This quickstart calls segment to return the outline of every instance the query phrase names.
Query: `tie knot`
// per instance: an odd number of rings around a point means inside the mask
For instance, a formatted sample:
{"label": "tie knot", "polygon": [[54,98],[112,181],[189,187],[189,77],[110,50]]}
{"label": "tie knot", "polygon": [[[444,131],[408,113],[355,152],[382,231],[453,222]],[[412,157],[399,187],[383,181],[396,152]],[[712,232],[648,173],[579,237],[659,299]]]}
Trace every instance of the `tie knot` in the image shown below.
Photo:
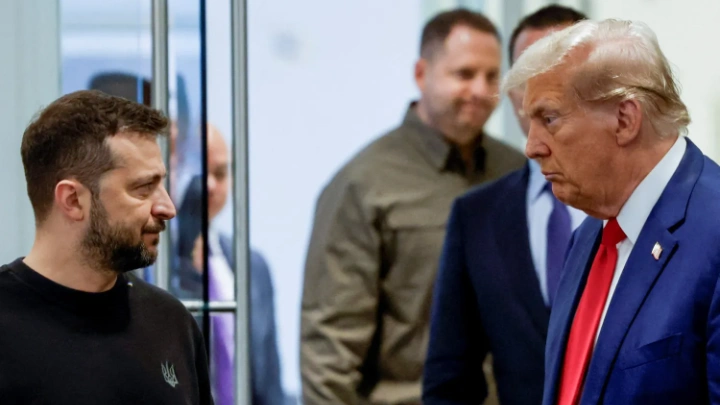
{"label": "tie knot", "polygon": [[608,247],[612,246],[613,247],[626,238],[626,236],[620,226],[615,217],[608,221],[605,227],[602,234],[602,244]]}

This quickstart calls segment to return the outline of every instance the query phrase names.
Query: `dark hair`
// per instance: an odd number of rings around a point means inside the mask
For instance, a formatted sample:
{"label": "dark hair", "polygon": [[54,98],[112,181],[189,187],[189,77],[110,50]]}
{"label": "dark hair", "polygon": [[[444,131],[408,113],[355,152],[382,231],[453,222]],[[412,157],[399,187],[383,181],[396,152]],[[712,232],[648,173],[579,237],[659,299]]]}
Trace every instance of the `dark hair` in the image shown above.
{"label": "dark hair", "polygon": [[440,13],[427,22],[423,29],[420,47],[420,56],[426,59],[432,59],[444,43],[447,37],[455,26],[466,26],[473,29],[493,35],[500,41],[500,34],[495,26],[485,15],[462,8]]}
{"label": "dark hair", "polygon": [[[89,89],[101,91],[108,94],[125,98],[134,101],[141,102],[148,106],[152,106],[152,89],[151,82],[147,79],[134,74],[123,72],[101,72],[92,77],[88,85]],[[177,78],[176,96],[177,100],[177,116],[176,121],[178,132],[178,142],[185,142],[189,136],[190,118],[190,112],[187,88],[184,77],[178,73]]]}
{"label": "dark hair", "polygon": [[510,39],[508,51],[509,61],[511,66],[513,62],[515,42],[522,31],[529,28],[534,29],[541,29],[548,28],[559,25],[575,23],[588,18],[584,14],[568,7],[553,4],[542,8],[522,19],[513,31]]}
{"label": "dark hair", "polygon": [[74,178],[96,193],[101,176],[116,166],[111,151],[105,141],[109,137],[122,133],[133,132],[152,137],[165,134],[169,122],[162,113],[147,106],[119,97],[113,96],[94,90],[82,90],[61,97],[42,110],[24,132],[21,145],[21,154],[26,178],[28,195],[34,210],[37,224],[41,223],[49,213],[54,199],[55,186],[63,179]]}

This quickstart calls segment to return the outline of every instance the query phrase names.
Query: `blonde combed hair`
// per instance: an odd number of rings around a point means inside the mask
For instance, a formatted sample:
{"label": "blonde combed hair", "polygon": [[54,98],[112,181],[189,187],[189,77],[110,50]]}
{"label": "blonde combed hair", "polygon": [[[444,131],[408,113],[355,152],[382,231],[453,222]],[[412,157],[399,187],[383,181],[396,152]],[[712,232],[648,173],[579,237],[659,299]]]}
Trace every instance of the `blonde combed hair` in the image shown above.
{"label": "blonde combed hair", "polygon": [[570,82],[579,100],[588,103],[636,99],[642,107],[646,117],[660,136],[686,133],[690,118],[687,108],[680,97],[679,90],[670,65],[660,48],[655,34],[645,23],[610,19],[602,21],[582,21],[539,40],[524,51],[504,79],[502,85],[503,92],[523,86],[532,78],[550,71],[564,64],[572,54],[580,54],[585,58],[579,66],[573,66]]}

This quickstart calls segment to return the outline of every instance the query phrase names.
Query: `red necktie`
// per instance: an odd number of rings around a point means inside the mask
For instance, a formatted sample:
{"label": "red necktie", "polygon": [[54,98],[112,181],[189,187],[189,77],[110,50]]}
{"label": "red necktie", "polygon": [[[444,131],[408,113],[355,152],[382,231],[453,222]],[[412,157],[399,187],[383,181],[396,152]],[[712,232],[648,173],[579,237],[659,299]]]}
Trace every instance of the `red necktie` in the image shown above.
{"label": "red necktie", "polygon": [[617,244],[626,238],[615,217],[606,224],[603,231],[601,244],[597,252],[590,270],[584,291],[578,305],[568,339],[559,390],[558,405],[574,405],[578,403],[585,376],[590,360],[599,323],[608,295],[618,258]]}

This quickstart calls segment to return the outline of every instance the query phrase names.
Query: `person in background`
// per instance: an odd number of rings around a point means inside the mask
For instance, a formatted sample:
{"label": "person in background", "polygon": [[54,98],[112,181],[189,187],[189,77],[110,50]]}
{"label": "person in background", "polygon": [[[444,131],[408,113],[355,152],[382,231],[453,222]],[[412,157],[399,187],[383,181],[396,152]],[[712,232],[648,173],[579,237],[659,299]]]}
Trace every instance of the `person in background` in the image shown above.
{"label": "person in background", "polygon": [[[488,392],[481,365],[487,354],[492,353],[494,374],[501,405],[538,405],[542,401],[544,377],[544,351],[550,312],[572,231],[586,218],[584,213],[561,203],[556,199],[537,162],[530,160],[526,166],[490,184],[478,187],[456,200],[452,209],[433,300],[430,340],[424,375],[423,405],[479,404],[484,401]],[[524,18],[513,31],[509,45],[509,57],[511,66],[526,49],[541,38],[586,18],[583,14],[564,6],[552,5],[540,9]],[[522,129],[527,136],[529,117],[522,112],[522,92],[512,92],[511,99]]]}
{"label": "person in background", "polygon": [[686,135],[690,118],[668,62],[653,31],[645,23],[619,20],[583,21],[539,40],[522,54],[504,80],[504,90],[524,88],[523,110],[530,119],[526,154],[537,161],[557,198],[591,216],[575,231],[551,314],[546,349],[544,405],[597,404],[720,404],[720,224],[720,167],[702,153]]}
{"label": "person in background", "polygon": [[483,128],[498,102],[501,54],[498,30],[484,15],[463,9],[442,12],[426,23],[422,34],[419,59],[415,67],[415,80],[420,91],[420,99],[411,103],[400,126],[374,141],[340,169],[319,196],[305,267],[301,315],[301,368],[303,397],[305,405],[420,404],[422,371],[427,347],[431,297],[448,214],[453,200],[473,186],[498,178],[521,167],[526,161],[521,153],[487,135]]}
{"label": "person in background", "polygon": [[8,333],[0,334],[0,396],[3,404],[53,403],[58,405],[133,404],[139,403],[212,405],[204,338],[193,317],[179,301],[166,292],[133,276],[128,272],[152,264],[157,257],[159,240],[166,223],[175,216],[175,208],[163,184],[166,170],[157,138],[167,130],[168,120],[159,112],[141,104],[95,91],[84,90],[62,96],[39,113],[22,135],[21,152],[29,198],[34,210],[36,227],[35,240],[29,253],[0,269],[0,327]]}
{"label": "person in background", "polygon": [[[264,258],[255,250],[250,251],[250,344],[252,405],[284,405],[287,401],[281,385],[281,372],[277,344],[274,301],[274,291],[270,271]],[[212,227],[208,230],[209,298],[213,301],[235,301],[235,274],[236,263],[232,236],[221,233],[212,221],[226,205],[231,184],[230,157],[227,144],[223,136],[215,126],[208,124],[207,153],[208,176],[207,181],[208,216]],[[171,290],[176,296],[187,299],[202,299],[202,280],[204,253],[201,233],[203,180],[201,176],[195,176],[190,183],[178,214],[178,254],[171,276]],[[211,369],[216,405],[233,405],[235,386],[233,366],[235,356],[234,319],[232,314],[216,314],[212,316],[211,345]]]}

